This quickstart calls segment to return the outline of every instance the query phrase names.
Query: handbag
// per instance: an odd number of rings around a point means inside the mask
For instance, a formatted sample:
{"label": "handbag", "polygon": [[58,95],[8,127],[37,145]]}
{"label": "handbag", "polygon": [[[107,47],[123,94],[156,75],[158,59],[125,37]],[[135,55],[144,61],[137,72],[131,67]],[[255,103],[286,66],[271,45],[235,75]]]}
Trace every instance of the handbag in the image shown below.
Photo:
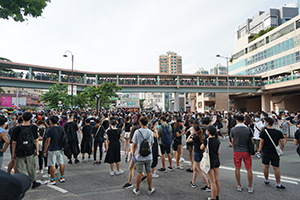
{"label": "handbag", "polygon": [[267,134],[273,145],[274,146],[279,157],[283,154],[283,152],[279,145],[277,147],[274,142],[270,136],[267,130],[265,128],[265,131]]}
{"label": "handbag", "polygon": [[209,140],[207,137],[207,145],[204,152],[203,153],[203,157],[200,163],[200,167],[204,173],[205,171],[206,175],[209,171],[210,169],[210,164],[209,149]]}

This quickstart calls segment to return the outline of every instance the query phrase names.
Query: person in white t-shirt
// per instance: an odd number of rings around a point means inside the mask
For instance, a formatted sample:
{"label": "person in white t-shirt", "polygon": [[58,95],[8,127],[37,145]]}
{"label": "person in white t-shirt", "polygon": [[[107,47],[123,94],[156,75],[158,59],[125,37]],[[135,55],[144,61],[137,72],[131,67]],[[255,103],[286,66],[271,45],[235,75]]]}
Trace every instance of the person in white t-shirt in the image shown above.
{"label": "person in white t-shirt", "polygon": [[254,127],[252,128],[254,128],[254,132],[253,143],[255,147],[256,151],[256,156],[257,158],[261,158],[260,153],[257,152],[259,148],[260,138],[260,134],[261,132],[264,128],[264,123],[260,120],[259,115],[255,115]]}

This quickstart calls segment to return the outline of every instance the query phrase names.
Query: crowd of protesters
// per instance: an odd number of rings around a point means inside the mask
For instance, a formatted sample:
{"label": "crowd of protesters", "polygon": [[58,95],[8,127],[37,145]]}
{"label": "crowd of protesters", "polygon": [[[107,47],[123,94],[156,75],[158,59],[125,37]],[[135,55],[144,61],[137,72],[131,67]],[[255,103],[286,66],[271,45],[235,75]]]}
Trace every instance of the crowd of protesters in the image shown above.
{"label": "crowd of protesters", "polygon": [[[155,170],[160,156],[161,160],[161,166],[157,171],[162,172],[171,172],[184,169],[181,164],[184,160],[182,156],[183,148],[188,151],[190,164],[186,171],[192,173],[190,177],[190,186],[195,189],[198,172],[205,185],[200,189],[211,193],[210,199],[219,199],[221,186],[219,177],[220,155],[220,143],[219,137],[229,138],[229,145],[234,151],[234,162],[236,169],[237,191],[243,191],[240,179],[241,162],[244,161],[248,176],[248,183],[247,191],[253,194],[252,180],[252,156],[262,160],[266,187],[270,185],[269,174],[268,176],[270,163],[274,170],[277,190],[284,190],[285,186],[281,185],[279,164],[281,155],[277,154],[276,145],[283,151],[287,141],[288,127],[292,125],[300,126],[300,111],[296,112],[283,111],[277,114],[273,112],[269,113],[261,112],[214,112],[198,113],[176,112],[131,112],[121,109],[117,110],[102,110],[98,113],[91,111],[86,112],[74,111],[25,112],[21,114],[0,113],[0,169],[2,165],[3,155],[10,145],[11,159],[6,173],[11,173],[13,168],[15,173],[27,173],[32,181],[32,189],[36,188],[41,185],[36,180],[36,175],[48,171],[43,177],[50,179],[44,183],[52,185],[56,184],[54,173],[58,167],[60,172],[59,182],[65,182],[64,161],[64,156],[68,157],[68,165],[94,160],[93,165],[99,165],[105,163],[109,163],[111,176],[123,174],[124,170],[120,169],[121,155],[125,156],[125,162],[129,162],[129,171],[128,181],[122,188],[127,189],[133,187],[132,181],[134,176],[134,168],[137,172],[136,179],[136,186],[133,190],[134,195],[140,195],[140,185],[141,181],[147,180],[148,186],[147,194],[151,194],[156,190],[152,185],[152,178],[160,178]],[[210,169],[206,174],[202,167],[203,153],[207,147],[209,151],[210,162],[209,163]],[[299,153],[300,130],[294,133],[294,144],[298,146]],[[124,152],[121,153],[121,143],[124,139]],[[165,153],[168,158],[168,167],[166,167]],[[224,125],[227,132],[220,132]],[[38,168],[36,164],[36,156],[38,161]],[[98,148],[100,155],[97,157]],[[78,137],[79,131],[82,136]]]}

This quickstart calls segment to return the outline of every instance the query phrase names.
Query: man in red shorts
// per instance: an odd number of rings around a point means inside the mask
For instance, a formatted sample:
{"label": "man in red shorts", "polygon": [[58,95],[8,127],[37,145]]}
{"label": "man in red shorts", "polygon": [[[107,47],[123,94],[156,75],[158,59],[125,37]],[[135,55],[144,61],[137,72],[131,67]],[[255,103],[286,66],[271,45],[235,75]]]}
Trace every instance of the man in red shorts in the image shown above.
{"label": "man in red shorts", "polygon": [[240,192],[244,191],[243,190],[243,185],[241,184],[240,177],[240,172],[242,161],[243,159],[247,171],[248,179],[248,193],[253,193],[252,182],[253,182],[252,165],[252,160],[250,152],[250,146],[249,139],[253,140],[253,134],[250,128],[247,127],[244,123],[244,117],[245,116],[241,115],[236,116],[237,124],[234,128],[231,129],[230,136],[232,139],[232,144],[234,151],[235,177],[236,175],[237,185],[237,190]]}

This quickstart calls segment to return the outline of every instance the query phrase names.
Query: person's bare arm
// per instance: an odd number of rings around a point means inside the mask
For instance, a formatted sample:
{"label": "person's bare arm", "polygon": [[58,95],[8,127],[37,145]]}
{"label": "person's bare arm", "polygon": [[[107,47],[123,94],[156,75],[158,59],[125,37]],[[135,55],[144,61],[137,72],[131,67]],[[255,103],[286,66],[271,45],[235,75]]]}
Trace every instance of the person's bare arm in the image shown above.
{"label": "person's bare arm", "polygon": [[260,146],[259,152],[261,152],[261,150],[263,147],[264,143],[264,139],[260,139],[260,141],[259,148]]}
{"label": "person's bare arm", "polygon": [[7,149],[10,143],[10,141],[8,137],[6,132],[3,132],[2,135],[2,139],[5,143],[4,147],[1,149],[0,148],[0,152],[4,153]]}
{"label": "person's bare arm", "polygon": [[231,138],[231,143],[233,144],[231,144],[234,149],[234,138]]}
{"label": "person's bare arm", "polygon": [[283,144],[285,143],[283,138],[279,140],[280,147],[283,151],[285,145]]}
{"label": "person's bare arm", "polygon": [[44,157],[46,157],[46,153],[50,143],[51,138],[46,138],[45,144],[44,147]]}
{"label": "person's bare arm", "polygon": [[135,143],[134,142],[132,147],[133,149],[132,148],[133,157],[131,158],[134,158],[135,152],[137,148],[137,144]]}
{"label": "person's bare arm", "polygon": [[294,145],[297,146],[299,145],[299,143],[297,139],[294,139]]}

